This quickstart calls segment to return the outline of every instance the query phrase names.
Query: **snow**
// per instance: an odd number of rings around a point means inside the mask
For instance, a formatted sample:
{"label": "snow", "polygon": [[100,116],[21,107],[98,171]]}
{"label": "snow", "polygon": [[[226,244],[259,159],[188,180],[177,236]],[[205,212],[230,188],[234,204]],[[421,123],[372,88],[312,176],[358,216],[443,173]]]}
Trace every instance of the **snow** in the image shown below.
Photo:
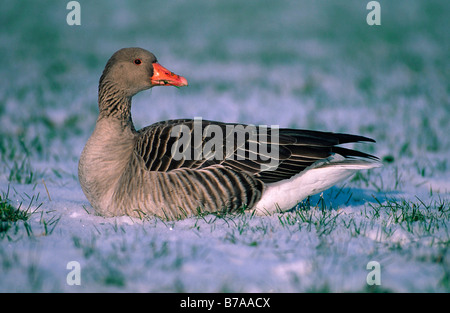
{"label": "snow", "polygon": [[[148,292],[171,291],[207,292],[228,291],[263,292],[290,292],[319,290],[326,287],[333,291],[360,291],[365,289],[366,266],[369,261],[376,260],[383,265],[383,287],[395,291],[443,290],[436,285],[436,277],[442,276],[442,267],[438,264],[423,262],[422,257],[433,258],[432,241],[446,236],[445,231],[439,231],[428,238],[415,236],[395,223],[386,226],[392,229],[392,235],[382,232],[384,220],[372,220],[360,215],[362,205],[339,205],[339,211],[329,211],[331,221],[338,214],[337,223],[329,235],[320,233],[329,230],[299,220],[288,226],[282,224],[279,219],[293,213],[279,214],[266,217],[252,216],[248,214],[220,219],[213,216],[169,222],[153,218],[142,220],[128,217],[106,218],[94,215],[77,184],[73,182],[63,187],[47,184],[52,201],[47,198],[45,187],[40,183],[34,186],[12,185],[14,192],[10,197],[15,198],[23,194],[39,194],[43,207],[33,214],[29,222],[34,235],[29,239],[22,228],[8,240],[3,239],[0,250],[3,262],[17,262],[1,269],[2,291],[14,292],[19,291],[120,291]],[[66,267],[72,260],[81,264],[82,282],[80,286],[68,286],[65,279],[69,272]],[[42,220],[50,221],[60,219],[51,234],[45,234]],[[346,229],[345,221],[350,224],[351,219],[361,230],[361,235],[354,235]],[[407,252],[392,253],[397,245]],[[320,217],[320,208],[311,213]],[[30,268],[37,272],[30,276]]]}
{"label": "snow", "polygon": [[[95,4],[81,2],[82,26],[65,25],[66,7],[55,0],[43,3],[7,1],[0,13],[0,20],[7,21],[0,31],[0,39],[5,57],[0,59],[0,195],[7,193],[12,205],[33,211],[28,223],[18,222],[0,238],[0,292],[127,292],[274,292],[345,291],[449,292],[449,262],[450,142],[448,70],[449,42],[446,25],[450,8],[448,3],[440,1],[381,3],[383,18],[379,27],[365,25],[366,9],[359,1],[283,1],[277,2],[207,1],[190,2],[177,0],[166,4],[112,1]],[[357,144],[356,148],[381,157],[393,157],[383,167],[364,172],[304,202],[296,211],[268,216],[245,214],[221,217],[210,215],[169,222],[157,218],[103,217],[94,214],[77,181],[77,162],[82,149],[95,125],[98,79],[109,56],[116,50],[128,46],[140,46],[154,52],[163,66],[187,78],[189,88],[159,88],[137,95],[133,101],[132,115],[137,129],[163,119],[201,117],[205,119],[353,133],[375,138],[377,144]],[[368,286],[366,266],[372,260],[381,264],[381,286]],[[67,264],[72,261],[80,262],[81,285],[69,285]],[[29,171],[33,172],[32,183],[25,183]],[[17,179],[9,178],[12,172],[18,173]]]}

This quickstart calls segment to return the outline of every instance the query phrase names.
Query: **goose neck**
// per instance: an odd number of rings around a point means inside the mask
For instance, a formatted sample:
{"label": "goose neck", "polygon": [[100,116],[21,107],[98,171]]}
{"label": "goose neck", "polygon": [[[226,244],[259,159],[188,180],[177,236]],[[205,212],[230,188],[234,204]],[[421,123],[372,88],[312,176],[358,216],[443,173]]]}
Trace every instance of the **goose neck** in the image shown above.
{"label": "goose neck", "polygon": [[127,123],[132,123],[131,116],[131,105],[132,97],[128,95],[124,92],[119,89],[115,84],[107,81],[102,83],[99,87],[98,99],[99,109],[99,118],[103,118],[105,117],[112,118],[116,118]]}

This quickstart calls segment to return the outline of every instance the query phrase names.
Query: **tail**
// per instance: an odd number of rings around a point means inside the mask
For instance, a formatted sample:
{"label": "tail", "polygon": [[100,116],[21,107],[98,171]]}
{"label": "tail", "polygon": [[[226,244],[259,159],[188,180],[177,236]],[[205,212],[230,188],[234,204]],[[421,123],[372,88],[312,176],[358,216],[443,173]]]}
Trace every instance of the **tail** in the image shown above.
{"label": "tail", "polygon": [[382,163],[377,157],[357,151],[345,149],[349,151],[356,152],[361,155],[354,156],[356,155],[349,156],[344,154],[337,153],[327,158],[316,162],[308,169],[312,169],[326,167],[333,167],[345,169],[350,170],[361,170],[382,167]]}
{"label": "tail", "polygon": [[267,185],[261,198],[255,205],[256,213],[265,215],[264,214],[288,210],[307,197],[321,192],[333,186],[339,182],[349,178],[361,170],[375,168],[383,165],[376,157],[345,157],[339,154],[334,154],[328,158],[318,161],[300,173],[286,180]]}

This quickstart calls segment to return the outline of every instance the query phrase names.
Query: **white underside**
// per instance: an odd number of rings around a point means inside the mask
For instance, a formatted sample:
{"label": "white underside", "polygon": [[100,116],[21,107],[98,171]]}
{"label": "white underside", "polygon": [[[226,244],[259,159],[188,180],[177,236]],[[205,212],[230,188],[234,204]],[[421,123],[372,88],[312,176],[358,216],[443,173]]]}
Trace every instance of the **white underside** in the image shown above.
{"label": "white underside", "polygon": [[290,179],[267,185],[261,199],[255,204],[254,208],[257,214],[265,215],[276,212],[289,210],[308,196],[319,193],[331,187],[337,183],[350,177],[360,170],[373,168],[382,166],[380,162],[367,159],[347,159],[337,154],[328,158],[317,162],[300,173],[290,178]]}

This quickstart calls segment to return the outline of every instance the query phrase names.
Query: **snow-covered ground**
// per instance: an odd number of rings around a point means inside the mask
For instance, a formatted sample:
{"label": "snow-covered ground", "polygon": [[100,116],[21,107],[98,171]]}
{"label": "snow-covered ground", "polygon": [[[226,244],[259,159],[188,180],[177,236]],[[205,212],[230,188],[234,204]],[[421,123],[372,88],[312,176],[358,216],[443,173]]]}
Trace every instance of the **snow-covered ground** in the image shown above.
{"label": "snow-covered ground", "polygon": [[[450,39],[447,33],[450,8],[448,1],[381,1],[381,26],[367,26],[366,1],[208,1],[81,1],[81,26],[67,26],[65,1],[6,1],[0,7],[0,194],[13,205],[33,212],[27,222],[19,221],[0,234],[0,291],[92,291],[187,292],[255,291],[272,292],[343,291],[450,292],[450,122]],[[157,219],[106,218],[95,216],[77,181],[78,157],[95,124],[97,82],[107,60],[114,51],[126,46],[139,46],[154,52],[161,64],[188,79],[189,88],[158,88],[136,95],[133,104],[133,119],[138,129],[161,119],[199,117],[216,120],[353,133],[376,138],[377,144],[360,144],[355,147],[384,159],[384,166],[361,174],[301,204],[292,212],[265,217],[240,214],[221,217],[210,215],[173,222]],[[366,280],[371,271],[367,266],[371,260],[380,263],[380,285],[369,286]],[[71,260],[80,263],[81,281],[79,286],[66,283],[72,271],[66,267]]]}

